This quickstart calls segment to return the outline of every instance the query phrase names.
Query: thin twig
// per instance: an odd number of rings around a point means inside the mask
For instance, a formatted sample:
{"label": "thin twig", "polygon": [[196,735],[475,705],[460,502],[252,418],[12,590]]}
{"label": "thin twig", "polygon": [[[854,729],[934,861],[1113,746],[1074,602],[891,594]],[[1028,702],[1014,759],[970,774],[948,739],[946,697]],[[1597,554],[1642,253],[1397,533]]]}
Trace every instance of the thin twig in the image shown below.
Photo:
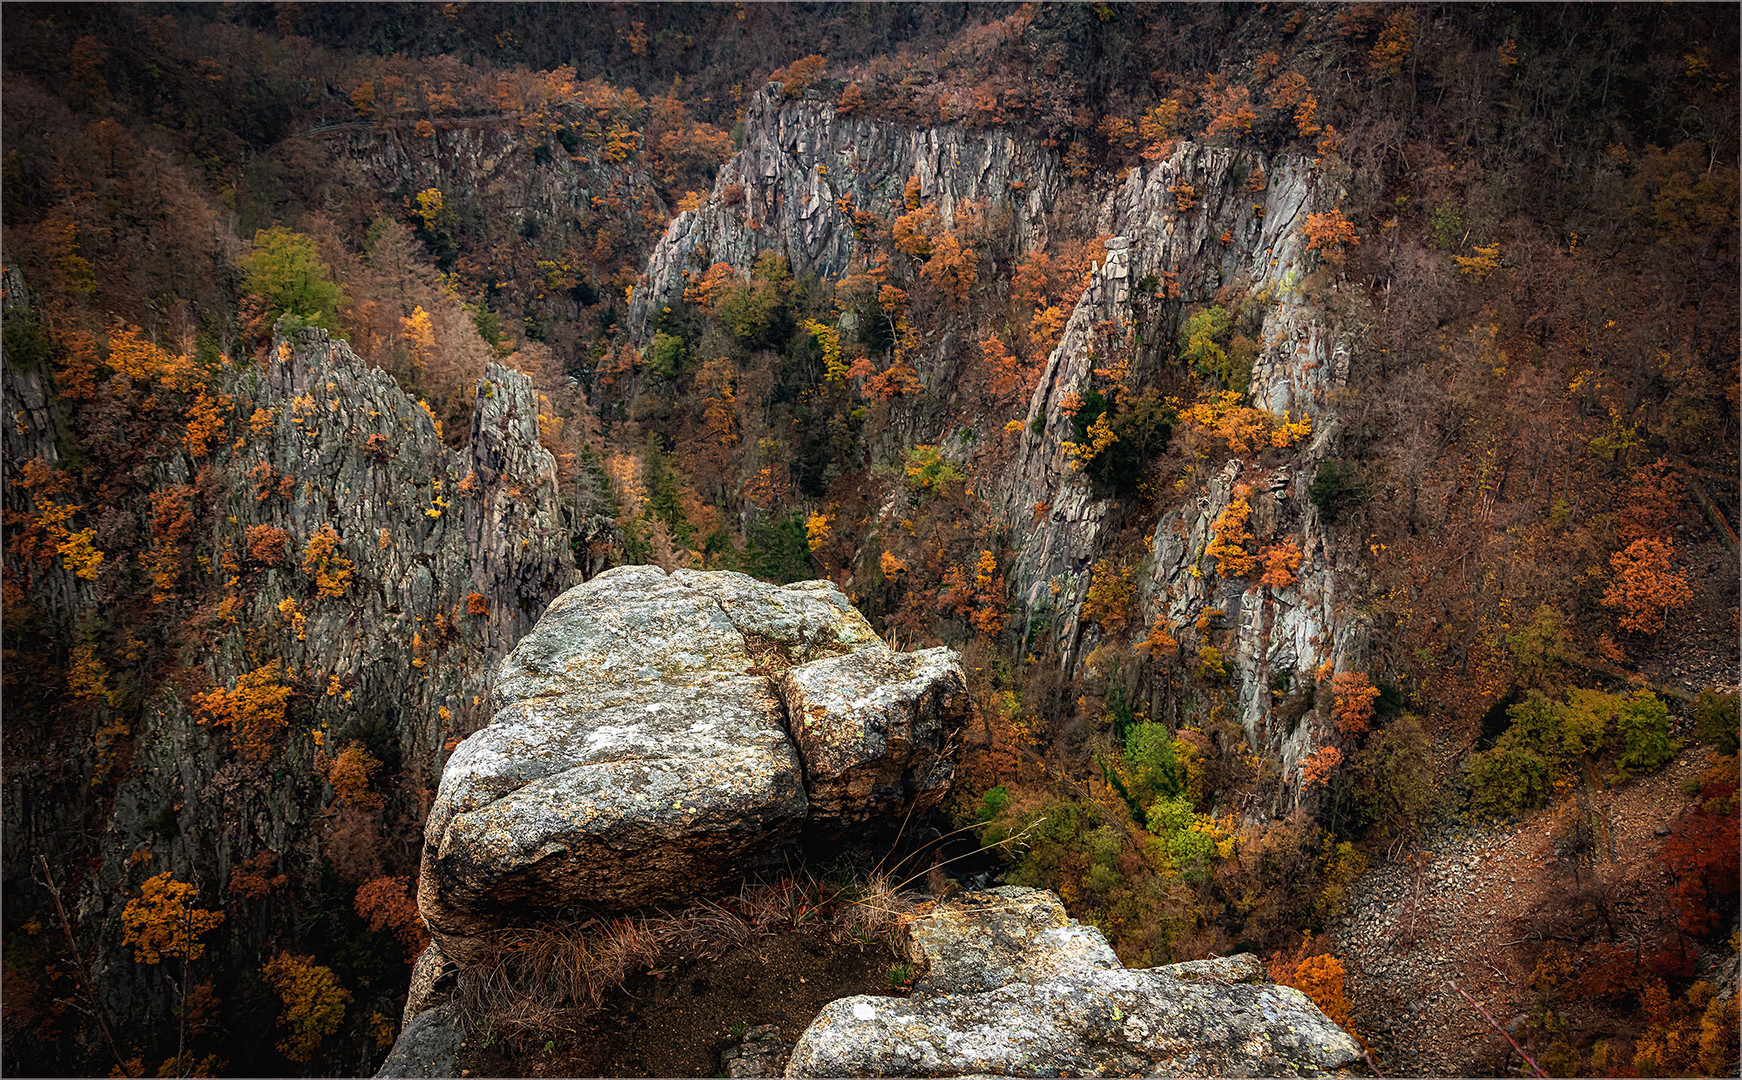
{"label": "thin twig", "polygon": [[936,863],[925,871],[908,878],[894,887],[893,891],[898,891],[919,878],[925,876],[933,869],[990,850],[996,849],[1023,839],[1032,831],[1045,821],[1047,817],[1043,816],[1036,819],[1021,830],[993,844],[986,845],[958,856]]}
{"label": "thin twig", "polygon": [[1375,1076],[1380,1078],[1380,1080],[1385,1080],[1384,1074],[1378,1068],[1372,1057],[1370,1051],[1363,1047],[1363,1055],[1369,1068]]}
{"label": "thin twig", "polygon": [[1539,1077],[1546,1079],[1547,1075],[1506,1030],[1500,1026],[1482,1005],[1453,981],[1448,980],[1448,984],[1471,1004],[1491,1026],[1505,1038],[1535,1073]]}
{"label": "thin twig", "polygon": [[90,997],[93,1009],[90,1013],[97,1021],[105,1041],[122,1075],[127,1076],[133,1075],[120,1055],[96,991],[95,984],[78,948],[61,897],[59,887],[54,881],[45,856],[39,854],[39,859],[53,903],[69,947],[79,971],[83,989]]}

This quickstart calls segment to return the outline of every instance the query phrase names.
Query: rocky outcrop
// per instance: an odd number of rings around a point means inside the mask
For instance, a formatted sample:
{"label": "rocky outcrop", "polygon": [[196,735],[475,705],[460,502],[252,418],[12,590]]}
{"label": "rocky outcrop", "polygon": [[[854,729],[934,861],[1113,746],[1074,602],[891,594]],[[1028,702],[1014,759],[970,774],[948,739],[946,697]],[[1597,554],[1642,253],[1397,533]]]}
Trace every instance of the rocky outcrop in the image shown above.
{"label": "rocky outcrop", "polygon": [[760,252],[775,251],[785,255],[794,272],[834,279],[845,273],[855,248],[853,213],[867,212],[888,220],[905,211],[904,194],[908,178],[917,178],[921,200],[935,204],[945,224],[952,224],[963,201],[1008,207],[1019,251],[1044,242],[1045,216],[1064,184],[1056,151],[1001,129],[973,131],[959,125],[919,128],[843,115],[814,93],[788,102],[777,85],[756,93],[745,108],[743,150],[720,170],[711,196],[697,209],[678,213],[652,254],[631,301],[629,324],[639,341],[647,339],[662,310],[681,298],[687,273],[698,275],[720,261],[747,272]]}
{"label": "rocky outcrop", "polygon": [[901,655],[887,648],[834,584],[812,581],[780,588],[736,573],[619,567],[565,593],[503,663],[497,679],[492,723],[463,742],[450,759],[427,824],[419,907],[449,957],[464,959],[474,936],[565,904],[617,910],[694,897],[797,836],[808,822],[830,829],[941,800],[953,775],[946,748],[966,709],[965,678],[948,648]]}
{"label": "rocky outcrop", "polygon": [[[1350,349],[1300,287],[1317,262],[1300,231],[1307,216],[1334,204],[1326,182],[1307,163],[1187,143],[1166,160],[1133,170],[1101,209],[1102,231],[1114,233],[1103,262],[1095,267],[1037,386],[1016,460],[1000,492],[1005,520],[1022,544],[1011,574],[1012,590],[1031,621],[1048,619],[1066,664],[1076,663],[1096,642],[1078,614],[1115,505],[1098,497],[1063,448],[1075,435],[1070,404],[1090,387],[1100,325],[1131,327],[1138,339],[1133,371],[1152,371],[1189,310],[1223,298],[1262,307],[1250,392],[1251,404],[1294,421],[1310,418],[1313,435],[1278,467],[1259,469],[1250,460],[1230,459],[1198,498],[1164,515],[1153,530],[1153,557],[1140,597],[1146,625],[1164,617],[1175,627],[1194,627],[1207,609],[1236,631],[1229,667],[1241,722],[1251,743],[1279,754],[1287,772],[1314,748],[1312,724],[1273,725],[1273,685],[1310,685],[1312,674],[1326,660],[1347,661],[1360,647],[1359,627],[1336,614],[1339,573],[1353,570],[1353,555],[1338,550],[1306,495],[1318,464],[1334,452],[1339,425],[1331,396],[1349,377]],[[1262,543],[1293,537],[1304,555],[1297,586],[1276,592],[1218,579],[1202,556],[1216,520],[1242,484],[1252,485],[1254,533]]]}
{"label": "rocky outcrop", "polygon": [[1255,957],[1240,956],[1138,971],[1121,968],[1097,930],[1071,923],[1055,895],[1025,889],[1004,888],[961,897],[951,905],[914,921],[908,936],[915,959],[931,964],[913,999],[859,996],[830,1003],[797,1041],[788,1063],[787,1076],[1141,1075],[1146,1076],[1317,1076],[1342,1074],[1361,1057],[1361,1047],[1296,989],[1266,983]]}

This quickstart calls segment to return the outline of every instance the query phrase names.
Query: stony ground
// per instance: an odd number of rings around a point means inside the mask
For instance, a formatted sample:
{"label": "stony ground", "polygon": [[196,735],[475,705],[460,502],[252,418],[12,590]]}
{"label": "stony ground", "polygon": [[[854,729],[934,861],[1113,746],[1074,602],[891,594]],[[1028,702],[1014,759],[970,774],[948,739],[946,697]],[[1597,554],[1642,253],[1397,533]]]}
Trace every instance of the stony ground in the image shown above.
{"label": "stony ground", "polygon": [[484,1032],[469,1037],[460,1057],[467,1075],[538,1077],[610,1076],[709,1077],[724,1075],[721,1052],[740,1043],[751,1029],[773,1024],[780,1040],[791,1044],[828,1002],[850,995],[902,993],[911,968],[899,961],[884,943],[842,942],[829,933],[798,930],[757,939],[713,961],[681,961],[639,972],[607,997],[603,1008],[589,1016],[577,1016],[565,1028],[497,1039]]}
{"label": "stony ground", "polygon": [[[1514,1025],[1529,1011],[1531,966],[1523,957],[1532,941],[1531,917],[1571,883],[1569,869],[1555,860],[1550,844],[1556,818],[1551,807],[1504,827],[1448,829],[1363,878],[1352,888],[1346,912],[1326,942],[1346,963],[1346,990],[1361,1032],[1371,1044],[1381,1070],[1392,1075],[1507,1075],[1522,1064],[1500,1035],[1451,986],[1452,981],[1478,1001],[1501,1025]],[[1682,786],[1703,770],[1706,750],[1694,746],[1657,774],[1620,787],[1599,790],[1593,802],[1610,824],[1611,837],[1600,841],[1596,872],[1615,885],[1618,912],[1642,912],[1662,902],[1662,871],[1650,864],[1668,822],[1690,801]]]}

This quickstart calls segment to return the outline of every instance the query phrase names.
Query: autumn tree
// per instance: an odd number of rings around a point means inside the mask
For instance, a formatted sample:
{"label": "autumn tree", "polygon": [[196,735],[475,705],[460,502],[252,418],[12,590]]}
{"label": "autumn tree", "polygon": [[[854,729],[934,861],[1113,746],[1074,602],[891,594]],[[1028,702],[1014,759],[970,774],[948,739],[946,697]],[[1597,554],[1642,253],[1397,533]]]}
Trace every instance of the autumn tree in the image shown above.
{"label": "autumn tree", "polygon": [[285,530],[269,525],[262,524],[248,527],[245,540],[248,557],[253,561],[264,566],[274,566],[283,562],[286,556],[289,537]]}
{"label": "autumn tree", "polygon": [[1619,508],[1616,531],[1619,541],[1630,544],[1635,540],[1656,538],[1667,524],[1677,521],[1686,509],[1679,482],[1665,459],[1660,458],[1633,471]]}
{"label": "autumn tree", "polygon": [[304,572],[314,579],[319,598],[333,598],[343,596],[351,578],[354,565],[341,551],[341,538],[331,524],[325,524],[310,537],[302,563]]}
{"label": "autumn tree", "polygon": [[322,1040],[340,1029],[352,994],[341,985],[330,968],[314,964],[312,956],[293,954],[287,951],[278,954],[261,969],[261,977],[280,996],[282,1007],[278,1023],[289,1032],[276,1048],[293,1062],[306,1064],[311,1061]]}
{"label": "autumn tree", "polygon": [[1262,555],[1265,570],[1260,583],[1272,589],[1290,588],[1297,583],[1296,573],[1303,559],[1303,554],[1295,540],[1291,537],[1282,543],[1266,547]]}
{"label": "autumn tree", "polygon": [[338,802],[378,811],[386,802],[381,795],[370,790],[371,780],[382,765],[359,740],[353,740],[325,767],[325,774]]}
{"label": "autumn tree", "polygon": [[1339,208],[1328,212],[1309,214],[1303,227],[1302,231],[1307,240],[1307,250],[1321,252],[1321,256],[1327,263],[1340,264],[1345,257],[1345,246],[1357,244],[1361,241]]}
{"label": "autumn tree", "polygon": [[1373,686],[1367,673],[1344,671],[1335,674],[1332,680],[1333,710],[1339,731],[1345,735],[1356,736],[1366,732],[1375,714],[1375,704],[1380,691]]}
{"label": "autumn tree", "polygon": [[1307,946],[1304,942],[1293,957],[1274,956],[1266,965],[1268,977],[1277,984],[1291,986],[1305,993],[1329,1019],[1365,1045],[1354,1025],[1351,1006],[1346,997],[1345,984],[1345,967],[1340,959],[1328,954],[1302,957],[1298,954]]}
{"label": "autumn tree", "polygon": [[168,958],[198,960],[206,947],[199,938],[224,922],[226,916],[220,911],[207,911],[193,905],[198,893],[193,885],[176,880],[169,870],[145,881],[140,896],[129,900],[122,913],[123,945],[133,946],[135,960],[140,963],[157,964]]}
{"label": "autumn tree", "polygon": [[1253,539],[1246,526],[1251,513],[1251,507],[1244,498],[1236,498],[1219,514],[1214,525],[1214,535],[1204,552],[1215,560],[1218,575],[1225,579],[1245,577],[1256,566],[1257,558],[1245,547]]}
{"label": "autumn tree", "polygon": [[233,690],[216,689],[193,697],[193,703],[201,723],[230,728],[236,748],[245,760],[252,763],[265,762],[274,751],[273,739],[287,724],[285,713],[291,689],[283,680],[279,661],[274,660],[239,677]]}
{"label": "autumn tree", "polygon": [[389,931],[406,948],[408,961],[415,960],[429,942],[429,936],[416,903],[415,884],[404,877],[380,876],[364,883],[356,893],[354,907],[359,917],[368,920],[371,932]]}
{"label": "autumn tree", "polygon": [[1610,561],[1616,575],[1600,601],[1603,605],[1617,611],[1621,628],[1644,634],[1655,634],[1663,629],[1668,611],[1686,604],[1693,597],[1685,575],[1672,570],[1673,542],[1642,537],[1611,556]]}

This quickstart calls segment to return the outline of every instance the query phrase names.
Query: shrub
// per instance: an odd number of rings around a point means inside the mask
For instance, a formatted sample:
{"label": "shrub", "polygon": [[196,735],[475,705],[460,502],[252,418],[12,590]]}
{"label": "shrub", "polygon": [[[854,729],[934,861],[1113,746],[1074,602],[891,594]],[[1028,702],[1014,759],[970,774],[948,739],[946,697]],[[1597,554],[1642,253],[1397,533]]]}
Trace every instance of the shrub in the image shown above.
{"label": "shrub", "polygon": [[1624,780],[1628,775],[1654,771],[1668,763],[1680,749],[1680,743],[1671,737],[1667,706],[1651,692],[1643,690],[1630,695],[1614,713],[1621,741],[1616,753],[1617,776]]}
{"label": "shrub", "polygon": [[1612,753],[1619,781],[1633,774],[1655,770],[1668,762],[1680,747],[1670,736],[1667,707],[1648,689],[1624,697],[1587,689],[1571,689],[1563,702],[1555,702],[1536,690],[1506,711],[1511,723],[1490,749],[1472,757],[1470,765],[1475,807],[1487,813],[1512,814],[1544,804],[1557,777],[1572,768],[1586,755]]}
{"label": "shrub", "polygon": [[1318,510],[1325,524],[1334,525],[1366,503],[1370,493],[1369,487],[1349,463],[1331,458],[1320,465],[1309,488],[1309,499]]}
{"label": "shrub", "polygon": [[686,352],[685,342],[681,337],[657,331],[648,351],[648,360],[651,370],[662,379],[675,379],[682,373]]}
{"label": "shrub", "polygon": [[1734,756],[1738,752],[1739,728],[1742,724],[1742,696],[1735,692],[1723,694],[1707,690],[1700,693],[1693,704],[1694,732],[1698,739],[1714,747],[1723,756]]}
{"label": "shrub", "polygon": [[1126,731],[1124,754],[1131,793],[1144,806],[1159,798],[1172,798],[1182,794],[1183,786],[1182,774],[1173,731],[1164,724],[1142,722],[1130,724]]}
{"label": "shrub", "polygon": [[284,530],[268,525],[256,525],[249,528],[246,534],[246,544],[248,556],[254,562],[267,566],[274,566],[284,561],[290,536]]}
{"label": "shrub", "polygon": [[907,487],[916,494],[927,494],[940,493],[950,486],[965,481],[965,475],[956,463],[942,456],[937,446],[921,445],[913,448],[907,455],[905,474]]}

